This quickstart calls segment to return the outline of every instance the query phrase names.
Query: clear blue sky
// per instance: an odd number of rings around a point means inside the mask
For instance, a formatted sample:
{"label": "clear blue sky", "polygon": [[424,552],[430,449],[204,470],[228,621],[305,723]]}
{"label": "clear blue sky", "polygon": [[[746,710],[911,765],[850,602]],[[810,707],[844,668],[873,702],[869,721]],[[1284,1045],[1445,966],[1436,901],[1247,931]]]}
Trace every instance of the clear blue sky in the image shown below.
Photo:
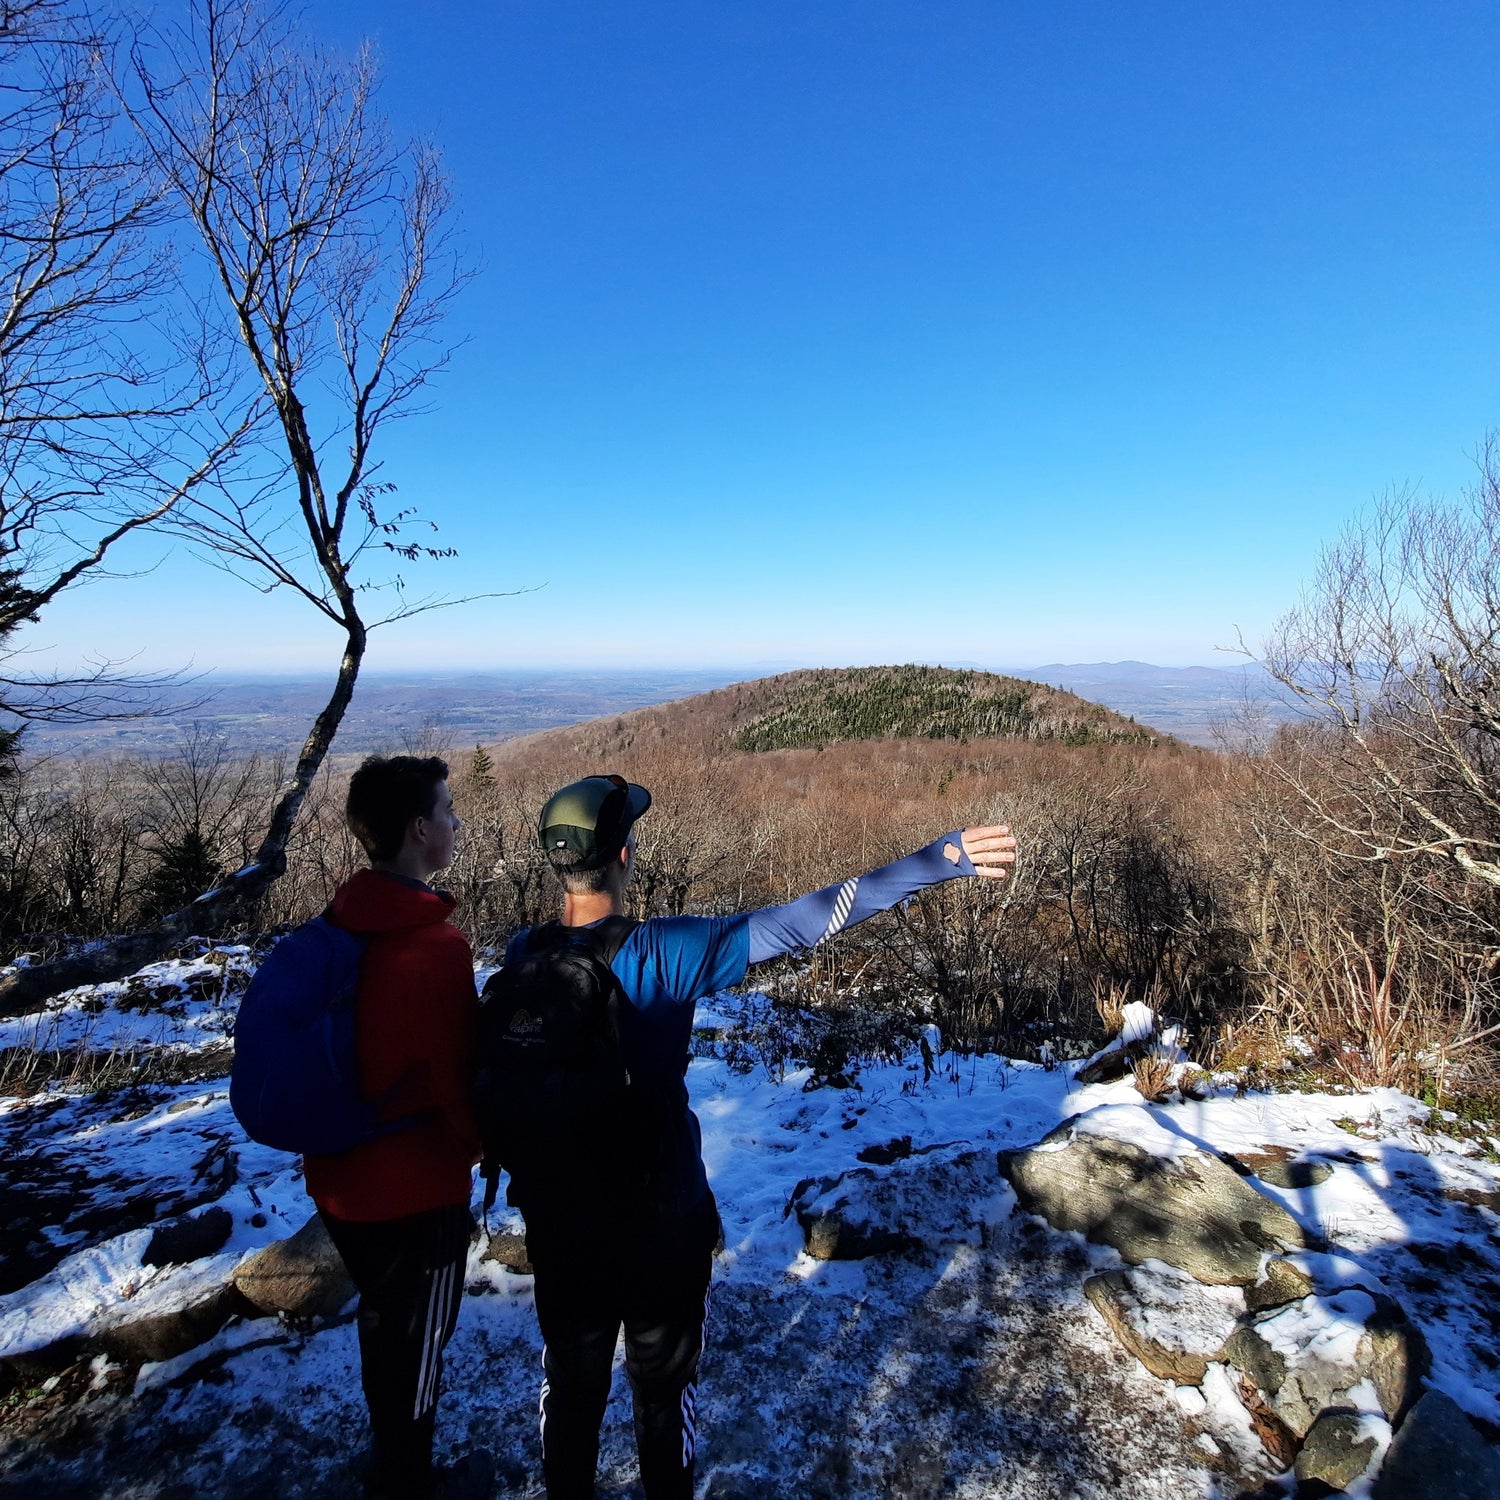
{"label": "clear blue sky", "polygon": [[[386,106],[402,132],[430,132],[444,149],[480,275],[454,311],[453,331],[468,338],[435,390],[436,410],[403,426],[386,449],[386,471],[463,552],[430,576],[451,591],[545,587],[377,634],[369,667],[939,661],[1010,665],[1125,658],[1208,663],[1241,626],[1253,640],[1294,597],[1324,541],[1380,491],[1406,482],[1449,495],[1466,485],[1484,431],[1500,419],[1500,11],[1491,3],[1029,3],[893,0],[319,0],[310,20],[333,41],[373,37],[384,56]],[[152,663],[235,668],[333,666],[337,641],[310,612],[267,602],[186,561],[168,560],[151,580],[98,585],[53,611],[32,641],[72,651],[101,640]]]}

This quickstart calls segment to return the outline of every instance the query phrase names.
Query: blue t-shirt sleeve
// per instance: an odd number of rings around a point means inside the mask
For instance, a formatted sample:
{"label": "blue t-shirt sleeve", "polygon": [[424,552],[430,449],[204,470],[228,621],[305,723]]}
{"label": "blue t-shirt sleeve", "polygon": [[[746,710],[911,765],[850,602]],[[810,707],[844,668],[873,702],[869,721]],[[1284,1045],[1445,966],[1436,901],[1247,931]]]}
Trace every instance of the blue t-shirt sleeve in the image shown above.
{"label": "blue t-shirt sleeve", "polygon": [[742,982],[748,967],[748,919],[743,914],[727,917],[703,917],[687,916],[651,919],[640,924],[627,938],[611,965],[629,999],[640,1009],[658,1003],[687,1003]]}

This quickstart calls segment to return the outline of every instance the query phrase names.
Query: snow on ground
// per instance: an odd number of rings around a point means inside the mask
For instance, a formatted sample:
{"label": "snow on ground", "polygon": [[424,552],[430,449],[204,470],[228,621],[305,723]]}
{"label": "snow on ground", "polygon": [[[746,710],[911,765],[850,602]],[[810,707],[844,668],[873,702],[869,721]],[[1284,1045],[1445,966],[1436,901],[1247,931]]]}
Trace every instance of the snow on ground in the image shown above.
{"label": "snow on ground", "polygon": [[[1321,1185],[1267,1192],[1327,1240],[1330,1252],[1305,1258],[1329,1302],[1328,1338],[1342,1337],[1341,1299],[1366,1297],[1372,1275],[1406,1304],[1434,1347],[1433,1381],[1478,1418],[1500,1424],[1500,1218],[1473,1200],[1500,1188],[1496,1163],[1413,1100],[1387,1090],[1355,1095],[1256,1094],[1147,1106],[1128,1081],[1079,1089],[1066,1068],[944,1057],[930,1078],[919,1057],[862,1069],[858,1089],[805,1089],[806,1070],[778,1076],[709,1040],[737,1019],[738,1001],[699,1008],[704,1046],[688,1077],[725,1226],[700,1392],[700,1496],[940,1496],[1097,1500],[1116,1495],[1205,1500],[1254,1488],[1271,1468],[1218,1366],[1200,1389],[1173,1390],[1124,1354],[1081,1292],[1084,1278],[1118,1258],[1020,1213],[997,1175],[991,1202],[974,1206],[978,1231],[904,1255],[830,1264],[808,1258],[789,1200],[805,1178],[832,1178],[858,1165],[860,1153],[897,1143],[898,1165],[1031,1144],[1061,1122],[1135,1140],[1155,1151],[1286,1152],[1333,1168]],[[224,1275],[242,1255],[297,1228],[311,1211],[292,1159],[244,1141],[220,1082],[0,1102],[0,1356],[97,1329],[141,1306],[165,1305]],[[140,1372],[86,1371],[95,1393],[32,1421],[19,1406],[0,1419],[0,1492],[47,1496],[356,1495],[352,1468],[364,1423],[352,1322],[303,1331],[264,1319],[232,1324],[205,1347]],[[497,1457],[500,1495],[538,1495],[534,1411],[540,1356],[528,1281],[481,1260],[476,1245],[459,1330],[450,1348],[438,1440],[444,1454],[483,1445]],[[140,1261],[151,1223],[213,1200],[231,1211],[235,1227],[221,1252],[186,1267],[146,1268]],[[618,1369],[601,1460],[601,1494],[632,1495],[634,1462],[624,1378]],[[214,1039],[211,997],[186,1000],[170,1044]],[[952,1219],[951,1206],[915,1199],[914,1221]],[[90,1004],[83,995],[55,1013],[59,1027]]]}
{"label": "snow on ground", "polygon": [[49,1051],[83,1049],[99,1052],[170,1046],[199,1047],[228,1038],[239,1001],[254,966],[254,954],[248,946],[230,945],[208,948],[201,957],[170,959],[148,966],[126,980],[70,990],[52,1000],[39,1013],[0,1021],[0,1049],[19,1047]]}

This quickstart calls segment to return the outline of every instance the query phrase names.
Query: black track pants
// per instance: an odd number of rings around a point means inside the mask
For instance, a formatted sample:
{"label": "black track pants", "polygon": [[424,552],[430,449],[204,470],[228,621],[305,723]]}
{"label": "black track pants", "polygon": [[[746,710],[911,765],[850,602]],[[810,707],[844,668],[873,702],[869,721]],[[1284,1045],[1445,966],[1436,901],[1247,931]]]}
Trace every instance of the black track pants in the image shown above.
{"label": "black track pants", "polygon": [[646,1500],[691,1500],[697,1437],[696,1388],[712,1262],[711,1250],[667,1252],[651,1267],[610,1262],[610,1257],[538,1261],[535,1270],[535,1301],[544,1344],[544,1378],[540,1406],[543,1466],[549,1500],[592,1500],[600,1429],[608,1398],[614,1350],[623,1325],[627,1372],[633,1392],[635,1436]]}
{"label": "black track pants", "polygon": [[351,1222],[320,1215],[359,1293],[358,1330],[363,1388],[369,1412],[377,1482],[390,1494],[420,1496],[430,1493],[434,1420],[441,1379],[443,1350],[456,1327],[473,1220],[466,1205],[457,1205],[394,1220],[374,1222]]}

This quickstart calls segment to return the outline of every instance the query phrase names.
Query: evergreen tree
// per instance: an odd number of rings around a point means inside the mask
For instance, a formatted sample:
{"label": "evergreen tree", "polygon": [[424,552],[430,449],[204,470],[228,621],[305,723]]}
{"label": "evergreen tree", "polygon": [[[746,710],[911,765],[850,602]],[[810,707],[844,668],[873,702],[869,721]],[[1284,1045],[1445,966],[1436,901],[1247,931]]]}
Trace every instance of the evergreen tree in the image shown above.
{"label": "evergreen tree", "polygon": [[176,910],[216,884],[222,872],[217,855],[209,842],[199,830],[193,828],[180,839],[163,847],[147,882],[146,900],[152,914]]}
{"label": "evergreen tree", "polygon": [[493,784],[493,762],[483,746],[476,744],[473,757],[468,773],[468,781],[477,786],[488,786]]}

